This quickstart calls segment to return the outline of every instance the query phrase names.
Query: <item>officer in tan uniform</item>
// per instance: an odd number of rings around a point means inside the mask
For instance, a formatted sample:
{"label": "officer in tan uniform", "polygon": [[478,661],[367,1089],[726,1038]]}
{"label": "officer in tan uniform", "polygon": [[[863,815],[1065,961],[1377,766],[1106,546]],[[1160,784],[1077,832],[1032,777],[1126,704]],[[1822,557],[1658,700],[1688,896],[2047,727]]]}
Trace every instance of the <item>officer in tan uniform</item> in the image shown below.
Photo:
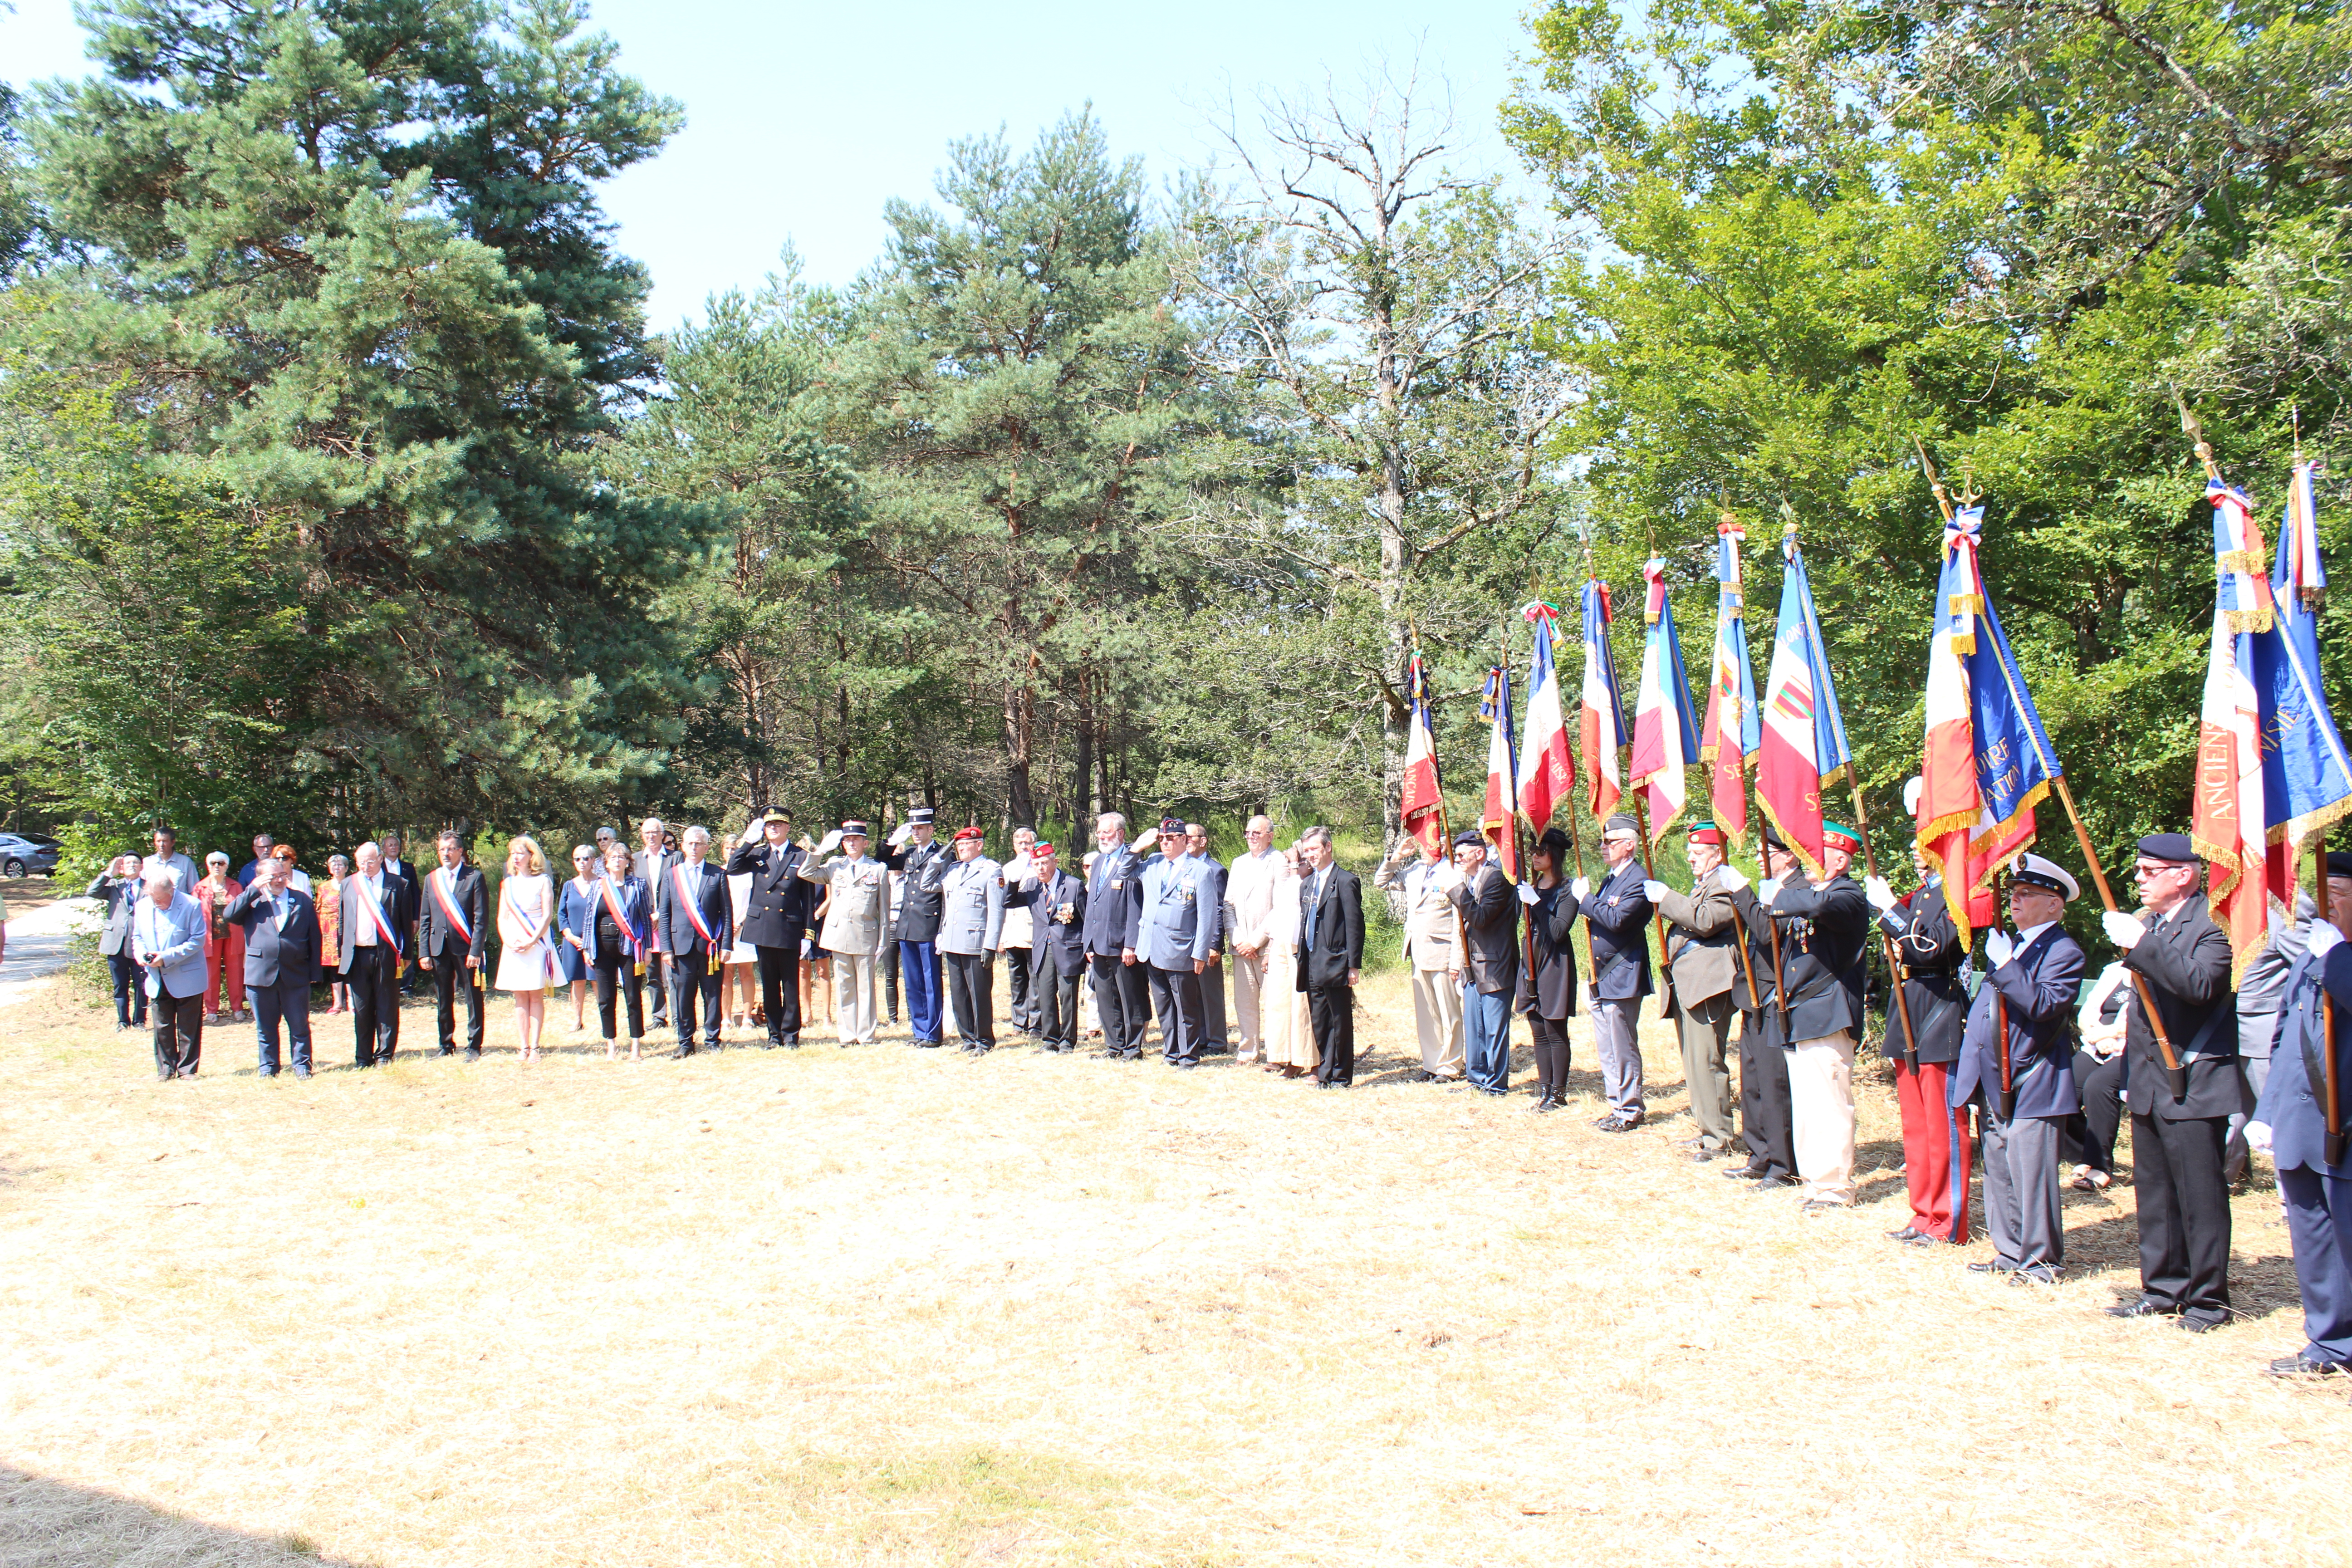
{"label": "officer in tan uniform", "polygon": [[[887,870],[881,861],[867,858],[868,830],[865,821],[851,819],[826,837],[797,871],[803,879],[829,886],[830,895],[818,940],[818,948],[830,954],[841,1046],[871,1045],[876,1037],[876,967],[888,924]],[[837,846],[845,852],[836,856],[830,853]]]}
{"label": "officer in tan uniform", "polygon": [[[1466,1069],[1464,1039],[1462,980],[1464,944],[1461,917],[1449,894],[1460,880],[1441,848],[1432,848],[1406,837],[1373,876],[1374,887],[1400,894],[1403,900],[1403,952],[1411,970],[1422,1066],[1416,1081],[1462,1082]],[[1418,846],[1423,858],[1408,868],[1401,863]]]}

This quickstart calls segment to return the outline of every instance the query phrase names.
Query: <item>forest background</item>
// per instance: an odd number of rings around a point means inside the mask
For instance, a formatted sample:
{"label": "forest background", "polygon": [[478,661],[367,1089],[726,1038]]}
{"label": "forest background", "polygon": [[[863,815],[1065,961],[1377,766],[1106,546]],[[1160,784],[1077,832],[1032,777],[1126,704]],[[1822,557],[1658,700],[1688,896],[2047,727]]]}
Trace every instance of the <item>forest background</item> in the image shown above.
{"label": "forest background", "polygon": [[[1533,8],[1514,91],[1491,106],[1519,169],[1457,167],[1439,85],[1399,56],[1322,89],[1245,101],[1215,164],[1147,172],[1080,106],[1027,146],[985,132],[946,148],[932,199],[890,201],[885,251],[847,288],[805,286],[789,259],[666,336],[647,331],[646,271],[616,250],[597,186],[656,153],[686,111],[631,79],[583,6],[562,0],[132,0],[86,7],[100,73],[0,103],[0,807],[67,837],[81,871],[167,818],[205,848],[271,830],[313,860],[388,826],[565,833],[648,813],[730,828],[772,798],[810,824],[933,805],[950,820],[1067,835],[1095,810],[1336,821],[1367,840],[1394,833],[1408,641],[1429,658],[1454,820],[1475,821],[1486,753],[1476,694],[1499,649],[1524,673],[1529,598],[1571,607],[1589,569],[1614,586],[1618,669],[1640,668],[1639,565],[1658,553],[1699,679],[1713,638],[1715,531],[1727,510],[1747,527],[1750,638],[1768,656],[1782,516],[1798,521],[1872,818],[1890,823],[1916,759],[1941,523],[1916,453],[1985,492],[1987,578],[2102,853],[2186,820],[2212,593],[2210,523],[2182,402],[2273,532],[2293,453],[2338,458],[2352,427],[2352,26],[2332,5],[1773,0]],[[2323,548],[2344,561],[2352,467],[2320,477]],[[2352,640],[2331,605],[2321,639],[2336,710],[2352,692]]]}

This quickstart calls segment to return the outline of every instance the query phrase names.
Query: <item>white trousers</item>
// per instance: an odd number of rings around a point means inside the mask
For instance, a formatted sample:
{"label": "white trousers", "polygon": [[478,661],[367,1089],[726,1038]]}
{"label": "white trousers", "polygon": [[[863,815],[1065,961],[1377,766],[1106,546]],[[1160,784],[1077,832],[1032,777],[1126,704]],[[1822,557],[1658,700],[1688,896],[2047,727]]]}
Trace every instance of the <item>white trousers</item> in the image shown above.
{"label": "white trousers", "polygon": [[1234,1010],[1242,1036],[1237,1049],[1237,1060],[1242,1063],[1256,1062],[1265,1054],[1261,1016],[1261,994],[1265,982],[1267,949],[1263,944],[1255,955],[1234,952],[1227,960],[1232,973]]}
{"label": "white trousers", "polygon": [[1851,1032],[1842,1031],[1832,1036],[1797,1042],[1789,1054],[1792,1145],[1806,1197],[1838,1204],[1852,1204],[1856,1196],[1853,1177],[1856,1132],[1855,1103],[1852,1082],[1856,1047]]}

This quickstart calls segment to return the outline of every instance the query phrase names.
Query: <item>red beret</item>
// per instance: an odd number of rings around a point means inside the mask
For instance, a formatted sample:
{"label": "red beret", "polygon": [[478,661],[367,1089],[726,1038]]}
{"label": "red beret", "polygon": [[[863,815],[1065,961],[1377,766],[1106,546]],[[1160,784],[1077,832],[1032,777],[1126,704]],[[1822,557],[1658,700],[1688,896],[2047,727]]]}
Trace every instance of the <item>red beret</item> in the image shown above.
{"label": "red beret", "polygon": [[985,830],[977,826],[967,826],[957,831],[953,836],[952,842],[961,842],[967,839],[985,839]]}

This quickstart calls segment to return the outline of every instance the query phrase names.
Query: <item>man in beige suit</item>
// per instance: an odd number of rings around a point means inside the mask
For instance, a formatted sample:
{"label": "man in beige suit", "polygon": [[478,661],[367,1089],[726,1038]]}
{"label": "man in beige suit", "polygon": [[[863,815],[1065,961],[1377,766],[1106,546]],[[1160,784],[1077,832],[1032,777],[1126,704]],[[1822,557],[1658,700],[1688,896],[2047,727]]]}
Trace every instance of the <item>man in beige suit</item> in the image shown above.
{"label": "man in beige suit", "polygon": [[[1261,1059],[1265,1050],[1260,998],[1265,977],[1268,942],[1272,934],[1276,890],[1287,865],[1283,856],[1272,847],[1270,819],[1263,815],[1251,816],[1244,830],[1248,851],[1235,858],[1225,878],[1225,915],[1231,948],[1234,1007],[1241,1031],[1237,1061],[1252,1064]],[[1286,973],[1278,976],[1277,994],[1287,996],[1292,981]]]}
{"label": "man in beige suit", "polygon": [[[1406,837],[1374,874],[1374,887],[1401,894],[1403,903],[1403,952],[1411,972],[1423,1065],[1416,1080],[1461,1082],[1465,1075],[1461,976],[1464,949],[1461,918],[1449,895],[1462,880],[1441,847],[1432,848]],[[1409,867],[1402,863],[1419,847],[1421,859]]]}
{"label": "man in beige suit", "polygon": [[[875,1001],[876,964],[888,921],[888,874],[883,863],[867,858],[868,831],[864,820],[846,820],[800,862],[796,873],[806,881],[829,885],[831,890],[818,944],[831,958],[840,1042],[843,1047],[873,1044],[877,1032]],[[830,854],[837,845],[845,853]]]}
{"label": "man in beige suit", "polygon": [[1730,893],[1745,880],[1724,862],[1722,833],[1711,821],[1694,824],[1687,836],[1686,856],[1693,873],[1693,892],[1685,896],[1657,881],[1647,882],[1643,893],[1669,922],[1664,944],[1672,994],[1669,1005],[1678,1023],[1683,1064],[1697,1136],[1688,1142],[1701,1163],[1728,1155],[1734,1136],[1726,1047],[1731,1020],[1738,1009],[1732,992],[1738,976],[1738,921]]}

